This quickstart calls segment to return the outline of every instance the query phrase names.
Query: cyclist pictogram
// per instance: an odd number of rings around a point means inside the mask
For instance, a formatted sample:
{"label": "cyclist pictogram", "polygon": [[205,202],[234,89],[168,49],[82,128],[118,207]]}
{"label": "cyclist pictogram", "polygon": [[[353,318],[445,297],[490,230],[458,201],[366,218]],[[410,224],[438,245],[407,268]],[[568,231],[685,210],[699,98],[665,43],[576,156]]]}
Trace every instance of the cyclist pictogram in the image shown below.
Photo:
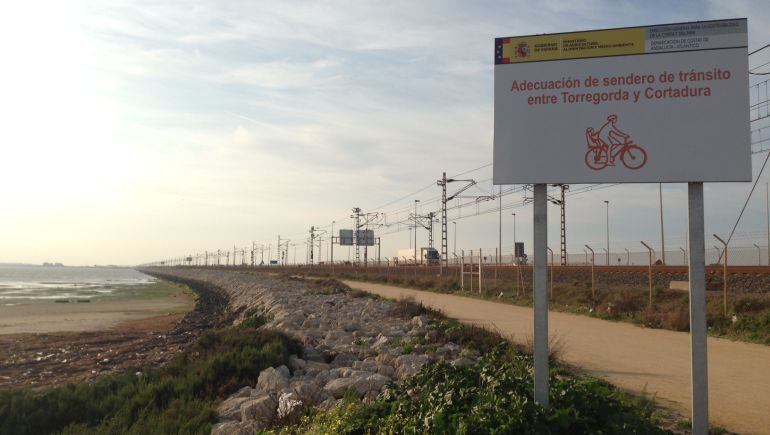
{"label": "cyclist pictogram", "polygon": [[615,166],[615,161],[618,156],[626,168],[634,170],[641,168],[647,162],[647,153],[642,147],[633,143],[629,135],[620,130],[616,125],[618,119],[617,115],[613,114],[607,117],[607,122],[596,132],[592,127],[586,128],[586,137],[588,149],[585,155],[585,163],[591,170],[601,170],[608,166]]}

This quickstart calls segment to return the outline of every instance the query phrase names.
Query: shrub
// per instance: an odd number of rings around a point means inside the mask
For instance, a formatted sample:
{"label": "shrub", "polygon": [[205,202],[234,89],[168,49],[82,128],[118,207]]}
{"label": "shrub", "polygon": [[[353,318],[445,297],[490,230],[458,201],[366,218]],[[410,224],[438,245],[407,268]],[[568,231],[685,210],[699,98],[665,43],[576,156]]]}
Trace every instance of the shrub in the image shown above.
{"label": "shrub", "polygon": [[410,297],[398,299],[390,308],[389,311],[389,315],[406,319],[410,319],[415,316],[422,315],[431,315],[437,317],[445,317],[440,312],[415,301],[415,299]]}
{"label": "shrub", "polygon": [[134,374],[132,370],[125,373],[101,377],[92,383],[71,384],[38,392],[27,390],[0,390],[0,433],[18,434],[65,433],[209,433],[211,425],[216,419],[215,402],[241,386],[255,382],[261,369],[286,363],[290,354],[300,352],[301,346],[278,332],[245,328],[231,328],[224,330],[206,332],[188,349],[160,369]]}
{"label": "shrub", "polygon": [[630,402],[627,395],[606,382],[593,379],[565,376],[557,371],[551,372],[550,407],[546,410],[533,401],[532,360],[521,353],[510,356],[508,348],[501,346],[474,365],[457,367],[442,363],[425,366],[418,374],[399,385],[392,384],[370,405],[349,401],[342,407],[328,413],[305,418],[296,433],[459,433],[466,434],[511,433],[537,434],[542,433],[636,433],[650,434],[665,433],[652,422],[653,407]]}

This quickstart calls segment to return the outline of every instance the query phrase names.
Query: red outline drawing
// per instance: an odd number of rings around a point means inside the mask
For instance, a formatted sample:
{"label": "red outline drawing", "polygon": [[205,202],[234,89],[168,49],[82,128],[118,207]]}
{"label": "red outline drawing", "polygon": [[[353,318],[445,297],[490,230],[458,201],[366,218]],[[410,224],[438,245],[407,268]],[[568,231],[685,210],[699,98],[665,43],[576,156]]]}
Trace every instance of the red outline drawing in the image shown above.
{"label": "red outline drawing", "polygon": [[608,166],[615,166],[615,161],[618,156],[625,167],[632,170],[638,170],[647,163],[647,153],[641,146],[634,144],[629,135],[617,128],[616,124],[618,119],[617,115],[613,114],[607,117],[607,121],[597,132],[591,127],[586,128],[586,137],[588,149],[585,155],[585,163],[591,170],[601,170]]}

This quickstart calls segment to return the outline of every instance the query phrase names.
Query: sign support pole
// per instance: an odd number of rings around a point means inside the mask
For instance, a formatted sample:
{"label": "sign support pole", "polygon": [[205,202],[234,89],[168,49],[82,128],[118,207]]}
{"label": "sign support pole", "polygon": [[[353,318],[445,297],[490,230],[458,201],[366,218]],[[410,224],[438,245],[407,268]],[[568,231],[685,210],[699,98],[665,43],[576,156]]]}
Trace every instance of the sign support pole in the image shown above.
{"label": "sign support pole", "polygon": [[690,308],[691,351],[691,399],[692,411],[691,415],[692,433],[696,435],[707,434],[709,425],[708,412],[707,324],[706,313],[705,278],[705,244],[703,186],[703,182],[690,182],[688,187],[689,264]]}
{"label": "sign support pole", "polygon": [[533,283],[534,293],[533,297],[534,317],[534,395],[535,402],[546,408],[549,404],[549,394],[548,375],[549,371],[548,350],[548,308],[547,285],[547,193],[545,184],[534,184],[534,258]]}

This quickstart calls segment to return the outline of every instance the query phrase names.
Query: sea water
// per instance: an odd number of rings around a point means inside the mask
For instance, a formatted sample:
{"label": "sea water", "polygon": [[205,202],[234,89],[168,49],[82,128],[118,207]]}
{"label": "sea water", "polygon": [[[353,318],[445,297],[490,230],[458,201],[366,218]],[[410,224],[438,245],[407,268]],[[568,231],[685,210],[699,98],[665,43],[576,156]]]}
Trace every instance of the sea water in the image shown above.
{"label": "sea water", "polygon": [[89,300],[96,297],[116,295],[134,286],[153,282],[154,278],[132,269],[124,268],[96,267],[73,267],[0,265],[0,305],[12,305],[25,300]]}

